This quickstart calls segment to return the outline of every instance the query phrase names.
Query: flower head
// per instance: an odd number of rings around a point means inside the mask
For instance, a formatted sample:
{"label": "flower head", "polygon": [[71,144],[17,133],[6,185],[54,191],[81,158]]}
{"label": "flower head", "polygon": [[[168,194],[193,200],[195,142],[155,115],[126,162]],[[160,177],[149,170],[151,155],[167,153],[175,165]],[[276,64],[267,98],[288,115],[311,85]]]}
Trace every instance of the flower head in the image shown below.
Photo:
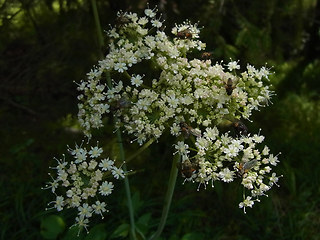
{"label": "flower head", "polygon": [[[241,185],[249,194],[239,206],[243,208],[252,206],[259,196],[265,195],[272,185],[276,185],[278,180],[272,169],[280,160],[271,153],[266,145],[262,150],[259,145],[265,140],[262,134],[253,134],[246,130],[235,134],[228,130],[223,133],[219,131],[224,121],[234,121],[238,123],[240,119],[250,119],[252,112],[267,105],[272,95],[268,83],[269,70],[265,67],[258,69],[249,64],[242,71],[239,61],[231,61],[226,64],[195,58],[187,58],[193,50],[201,51],[205,50],[205,44],[199,40],[200,28],[188,20],[174,26],[171,31],[174,37],[168,36],[164,30],[164,22],[157,18],[157,10],[148,8],[141,17],[134,13],[119,13],[117,18],[122,18],[122,24],[118,24],[107,33],[110,39],[109,53],[87,74],[87,78],[78,84],[79,96],[79,109],[78,118],[86,136],[91,137],[91,130],[104,127],[104,118],[111,112],[118,120],[116,126],[142,144],[151,139],[159,140],[164,133],[168,132],[175,138],[180,139],[174,144],[175,154],[181,154],[183,162],[190,158],[196,167],[191,179],[199,185],[217,181],[230,182],[241,177]],[[51,183],[50,188],[54,193],[60,184],[68,189],[68,196],[73,196],[65,204],[84,208],[83,201],[95,195],[107,196],[112,193],[114,186],[112,181],[105,180],[103,176],[108,173],[115,179],[124,177],[123,169],[115,167],[111,159],[99,159],[103,151],[97,146],[88,150],[80,146],[71,152],[75,159],[73,165],[60,161],[57,180]],[[88,186],[81,182],[82,175],[75,175],[80,171],[92,180]],[[108,88],[104,75],[108,71],[113,78]],[[71,189],[77,179],[81,184],[75,189]],[[91,212],[98,213],[97,202],[92,208]],[[184,142],[179,138],[184,137]],[[233,130],[237,132],[234,125]]]}
{"label": "flower head", "polygon": [[[52,177],[52,181],[46,185],[46,188],[50,189],[56,196],[56,200],[48,203],[60,212],[64,208],[76,208],[78,211],[78,216],[75,223],[81,227],[87,228],[89,221],[93,214],[98,214],[102,216],[102,213],[106,212],[106,203],[96,199],[98,199],[111,194],[114,188],[114,185],[110,178],[110,176],[114,176],[113,179],[117,179],[124,178],[124,173],[121,167],[116,167],[114,161],[109,159],[99,159],[103,151],[99,146],[91,147],[90,151],[82,143],[80,146],[76,145],[75,149],[68,148],[70,154],[74,156],[75,160],[68,162],[64,156],[61,160],[56,159],[57,163],[57,167],[53,167],[57,172],[56,178]],[[107,176],[109,176],[108,181],[102,181]]]}

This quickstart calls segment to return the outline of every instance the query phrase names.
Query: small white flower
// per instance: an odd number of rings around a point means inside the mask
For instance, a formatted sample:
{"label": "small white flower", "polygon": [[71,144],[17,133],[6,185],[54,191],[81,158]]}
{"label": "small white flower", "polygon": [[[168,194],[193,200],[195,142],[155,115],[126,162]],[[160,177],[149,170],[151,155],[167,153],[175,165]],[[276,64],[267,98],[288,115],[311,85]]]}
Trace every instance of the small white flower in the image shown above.
{"label": "small white flower", "polygon": [[80,196],[74,195],[71,199],[71,203],[69,204],[73,207],[76,207],[80,206],[81,199]]}
{"label": "small white flower", "polygon": [[84,216],[79,216],[81,217],[76,217],[75,222],[76,220],[76,224],[80,226],[78,227],[84,227],[88,233],[88,229],[87,229],[89,221],[88,219],[83,217]]}
{"label": "small white flower", "polygon": [[108,182],[106,181],[104,182],[103,182],[99,189],[99,193],[104,196],[109,195],[112,193],[113,189],[114,186],[112,182]]}
{"label": "small white flower", "polygon": [[152,25],[153,26],[157,28],[160,28],[162,26],[162,22],[161,22],[158,20],[153,20],[151,21]]}
{"label": "small white flower", "polygon": [[211,142],[207,139],[203,137],[197,137],[195,145],[200,149],[206,150],[209,146]]}
{"label": "small white flower", "polygon": [[262,67],[260,70],[260,72],[259,72],[261,76],[266,78],[267,80],[270,74],[269,68],[268,70],[266,67]]}
{"label": "small white flower", "polygon": [[92,70],[88,73],[87,74],[87,75],[89,79],[93,79],[100,76],[101,75],[101,71],[100,71],[97,69],[90,69]]}
{"label": "small white flower", "polygon": [[180,129],[181,129],[179,125],[175,123],[171,126],[170,131],[170,133],[174,136],[178,136],[180,133]]}
{"label": "small white flower", "polygon": [[84,206],[79,206],[78,209],[79,212],[77,213],[80,215],[80,219],[82,217],[86,217],[88,218],[92,216],[92,207],[90,206],[86,203],[84,204],[82,205]]}
{"label": "small white flower", "polygon": [[232,182],[234,178],[235,174],[234,172],[229,170],[228,168],[224,168],[220,173],[219,171],[219,177],[220,177],[222,181],[227,182]]}
{"label": "small white flower", "polygon": [[247,197],[244,201],[239,204],[239,208],[243,208],[244,209],[244,213],[246,213],[245,208],[248,207],[252,208],[253,204],[254,206],[254,201],[250,199],[252,198],[249,196],[247,196]]}
{"label": "small white flower", "polygon": [[114,178],[118,179],[120,178],[124,178],[125,176],[124,177],[124,172],[121,168],[113,167],[111,170],[111,172],[114,177]]}
{"label": "small white flower", "polygon": [[229,62],[227,65],[229,71],[232,71],[236,69],[240,69],[240,65],[238,65],[238,61],[231,61],[233,62]]}
{"label": "small white flower", "polygon": [[273,156],[273,154],[270,154],[269,156],[269,160],[270,164],[276,166],[279,161],[277,156]]}
{"label": "small white flower", "polygon": [[116,63],[114,67],[115,70],[121,73],[122,73],[128,69],[125,63],[118,62],[120,63]]}
{"label": "small white flower", "polygon": [[262,152],[262,155],[268,155],[269,153],[269,148],[266,146],[265,146]]}
{"label": "small white flower", "polygon": [[238,154],[239,150],[240,149],[235,146],[236,145],[231,144],[227,147],[229,148],[226,148],[223,150],[224,152],[227,156],[233,158],[231,157],[236,157]]}
{"label": "small white flower", "polygon": [[64,202],[64,198],[61,196],[57,196],[56,199],[54,206],[57,210],[57,211],[61,211],[63,210]]}
{"label": "small white flower", "polygon": [[58,176],[57,180],[59,181],[63,181],[62,182],[66,181],[68,177],[68,173],[66,171],[62,170],[60,171],[58,171],[58,174],[57,172]]}
{"label": "small white flower", "polygon": [[171,97],[167,99],[169,100],[167,100],[170,107],[174,108],[178,108],[177,107],[179,103],[179,99],[178,99],[173,95],[171,96],[169,96]]}
{"label": "small white flower", "polygon": [[72,197],[74,194],[73,190],[71,189],[70,189],[66,192],[66,196],[69,198],[73,198]]}
{"label": "small white flower", "polygon": [[131,84],[137,86],[138,87],[143,83],[142,76],[138,75],[134,76],[131,78]]}
{"label": "small white flower", "polygon": [[247,72],[249,76],[255,76],[257,72],[257,71],[254,66],[250,65],[251,64],[247,64]]}
{"label": "small white flower", "polygon": [[138,17],[137,13],[126,13],[127,17],[132,20],[133,23],[136,23],[138,19]]}
{"label": "small white flower", "polygon": [[103,171],[107,171],[112,169],[114,165],[114,161],[109,159],[108,157],[107,159],[103,159],[99,164],[99,167],[102,168]]}
{"label": "small white flower", "polygon": [[100,156],[103,151],[101,147],[100,149],[97,145],[96,147],[91,147],[91,150],[89,152],[91,158],[96,158]]}
{"label": "small white flower", "polygon": [[75,159],[75,163],[80,163],[86,160],[86,156],[87,152],[85,151],[80,151],[82,152],[77,152],[75,156],[76,160]]}
{"label": "small white flower", "polygon": [[57,179],[53,179],[53,181],[48,183],[44,189],[48,189],[51,188],[52,193],[55,193],[55,191],[59,185],[59,181]]}
{"label": "small white flower", "polygon": [[268,191],[270,188],[271,187],[263,183],[261,184],[260,185],[259,190],[262,192],[260,193]]}
{"label": "small white flower", "polygon": [[144,11],[145,15],[151,18],[155,17],[156,13],[151,9],[145,9]]}
{"label": "small white flower", "polygon": [[119,36],[119,34],[117,33],[115,28],[112,29],[112,30],[108,32],[108,35],[113,38],[118,38]]}
{"label": "small white flower", "polygon": [[102,213],[106,211],[107,211],[105,207],[106,207],[106,206],[105,202],[96,201],[96,203],[92,205],[92,207],[94,211],[96,214],[100,214],[102,217],[103,219]]}
{"label": "small white flower", "polygon": [[145,17],[141,17],[138,21],[138,24],[143,26],[143,25],[147,24],[149,20]]}
{"label": "small white flower", "polygon": [[253,137],[253,140],[257,143],[259,143],[263,142],[264,138],[264,136],[255,134]]}
{"label": "small white flower", "polygon": [[178,141],[180,142],[176,142],[178,143],[174,145],[176,150],[177,150],[177,153],[178,151],[180,155],[184,155],[188,153],[188,150],[186,150],[190,147],[182,141]]}
{"label": "small white flower", "polygon": [[273,186],[273,184],[277,185],[278,187],[277,183],[279,179],[280,178],[276,176],[276,173],[272,173],[272,176],[268,179],[270,180],[269,185],[272,186]]}
{"label": "small white flower", "polygon": [[75,164],[72,162],[71,162],[68,170],[66,171],[70,174],[73,174],[77,172],[77,168],[76,164]]}
{"label": "small white flower", "polygon": [[93,160],[92,159],[89,163],[88,169],[90,170],[94,170],[96,167],[98,163],[96,162],[98,161]]}
{"label": "small white flower", "polygon": [[245,188],[249,189],[253,189],[253,182],[251,178],[250,177],[247,177],[243,178],[243,179],[241,183]]}

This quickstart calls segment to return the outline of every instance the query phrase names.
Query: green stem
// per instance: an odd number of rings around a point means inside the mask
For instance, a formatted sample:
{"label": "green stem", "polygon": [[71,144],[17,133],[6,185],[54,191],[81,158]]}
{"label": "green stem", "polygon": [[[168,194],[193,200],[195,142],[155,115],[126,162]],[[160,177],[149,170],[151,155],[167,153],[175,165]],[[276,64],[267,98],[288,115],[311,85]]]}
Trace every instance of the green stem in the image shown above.
{"label": "green stem", "polygon": [[103,57],[101,50],[103,49],[104,43],[102,32],[102,30],[101,26],[98,12],[97,7],[96,0],[91,0],[91,3],[94,17],[95,21],[96,29],[97,30],[98,42],[100,50],[99,53],[101,58],[102,57]]}
{"label": "green stem", "polygon": [[[137,239],[136,234],[135,227],[134,212],[131,195],[129,180],[127,176],[126,175],[124,181],[125,185],[125,189],[128,205],[130,221],[130,231],[132,239],[135,240]],[[99,47],[102,49],[104,45],[101,26],[97,8],[96,0],[91,0],[92,7],[97,31]],[[123,169],[126,173],[127,167],[125,161],[125,155],[124,148],[122,142],[122,138],[121,133],[119,128],[117,131],[117,138],[119,146],[120,154],[120,158],[123,163]],[[110,89],[111,88],[112,88],[111,78],[109,72],[106,72],[107,83]],[[114,122],[118,122],[116,118],[114,118]],[[100,55],[102,58],[102,54],[100,50]]]}
{"label": "green stem", "polygon": [[151,139],[146,143],[137,151],[129,157],[126,160],[127,164],[129,162],[137,156],[151,145],[154,141],[154,139]]}
{"label": "green stem", "polygon": [[126,71],[124,71],[124,74],[126,78],[130,80],[131,78],[130,74]]}
{"label": "green stem", "polygon": [[[134,240],[137,239],[136,234],[135,227],[134,212],[131,195],[129,180],[126,174],[125,177],[124,181],[125,185],[125,190],[128,204],[130,223],[130,229],[131,235]],[[120,158],[122,162],[123,160],[123,167],[122,167],[125,172],[127,172],[127,167],[125,161],[125,157],[124,148],[122,142],[122,138],[121,133],[119,128],[117,131],[117,138],[119,146],[120,154]]]}
{"label": "green stem", "polygon": [[173,159],[171,169],[168,185],[168,187],[165,198],[161,217],[159,225],[157,231],[148,239],[151,240],[156,240],[161,234],[164,228],[167,218],[168,214],[171,204],[173,194],[177,177],[178,173],[178,168],[177,166],[180,161],[180,154],[176,153],[176,154]]}

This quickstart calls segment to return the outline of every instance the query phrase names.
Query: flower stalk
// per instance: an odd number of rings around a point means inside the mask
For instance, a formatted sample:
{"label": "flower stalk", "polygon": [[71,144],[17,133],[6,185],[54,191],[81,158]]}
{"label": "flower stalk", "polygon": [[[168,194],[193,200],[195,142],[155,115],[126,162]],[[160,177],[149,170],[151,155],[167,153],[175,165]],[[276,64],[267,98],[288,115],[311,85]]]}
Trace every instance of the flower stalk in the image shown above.
{"label": "flower stalk", "polygon": [[[131,235],[134,240],[137,239],[135,229],[134,211],[133,207],[131,195],[129,180],[127,175],[125,175],[124,181],[125,185],[125,189],[127,200],[129,213],[130,223],[130,231]],[[122,138],[121,133],[119,128],[117,131],[117,138],[119,146],[120,158],[120,159],[123,163],[123,165],[122,169],[126,172],[127,172],[127,168],[125,160],[125,155],[124,148],[122,142]]]}
{"label": "flower stalk", "polygon": [[[91,0],[91,2],[93,13],[94,18],[97,32],[98,42],[100,48],[101,50],[104,45],[104,42],[102,33],[102,29],[101,26],[98,12],[97,7],[96,0]],[[102,58],[102,53],[100,50],[99,53],[101,56]]]}
{"label": "flower stalk", "polygon": [[130,156],[126,158],[126,163],[130,162],[132,160],[140,154],[145,150],[153,143],[155,139],[151,139],[141,147],[133,154]]}
{"label": "flower stalk", "polygon": [[156,240],[161,234],[164,228],[168,215],[169,210],[170,208],[173,195],[176,181],[178,173],[178,164],[180,161],[181,155],[177,153],[176,153],[173,159],[170,174],[167,191],[165,196],[164,203],[164,204],[161,217],[160,222],[156,231],[149,239],[150,240]]}

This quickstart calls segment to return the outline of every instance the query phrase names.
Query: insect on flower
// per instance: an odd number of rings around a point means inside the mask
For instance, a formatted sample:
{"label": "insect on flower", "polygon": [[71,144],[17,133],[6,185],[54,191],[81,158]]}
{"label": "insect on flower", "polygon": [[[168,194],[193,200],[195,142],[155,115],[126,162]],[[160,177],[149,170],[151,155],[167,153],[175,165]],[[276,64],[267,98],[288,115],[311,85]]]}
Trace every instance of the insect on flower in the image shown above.
{"label": "insect on flower", "polygon": [[235,84],[234,86],[232,79],[230,77],[225,84],[225,88],[228,96],[229,95],[230,96],[235,88]]}
{"label": "insect on flower", "polygon": [[191,31],[190,29],[187,29],[183,30],[179,32],[177,32],[177,38],[182,39],[192,39],[193,36]]}
{"label": "insect on flower", "polygon": [[118,16],[115,21],[116,28],[120,28],[126,24],[130,23],[131,22],[127,15],[123,13],[119,13],[121,14],[118,14]]}
{"label": "insect on flower", "polygon": [[201,55],[201,59],[205,60],[209,60],[211,58],[212,54],[209,52],[203,52]]}
{"label": "insect on flower", "polygon": [[198,170],[198,164],[192,162],[188,159],[187,159],[182,163],[178,165],[180,165],[179,167],[183,177],[187,178],[191,178],[194,172]]}
{"label": "insect on flower", "polygon": [[121,98],[115,102],[111,104],[110,109],[112,111],[116,111],[121,109],[128,108],[131,104],[131,102],[125,97],[123,97]]}
{"label": "insect on flower", "polygon": [[181,132],[185,139],[189,138],[191,134],[192,135],[193,135],[197,137],[201,137],[201,133],[200,131],[193,128],[186,123],[185,122],[181,122],[180,124]]}
{"label": "insect on flower", "polygon": [[239,120],[237,120],[233,122],[232,125],[233,126],[237,136],[241,136],[242,135],[246,136],[248,133],[248,129],[244,123]]}
{"label": "insect on flower", "polygon": [[244,177],[243,176],[246,172],[247,174],[249,170],[256,166],[258,161],[255,159],[250,161],[249,161],[245,163],[241,162],[242,163],[239,163],[238,169],[237,167],[238,174],[240,177]]}

